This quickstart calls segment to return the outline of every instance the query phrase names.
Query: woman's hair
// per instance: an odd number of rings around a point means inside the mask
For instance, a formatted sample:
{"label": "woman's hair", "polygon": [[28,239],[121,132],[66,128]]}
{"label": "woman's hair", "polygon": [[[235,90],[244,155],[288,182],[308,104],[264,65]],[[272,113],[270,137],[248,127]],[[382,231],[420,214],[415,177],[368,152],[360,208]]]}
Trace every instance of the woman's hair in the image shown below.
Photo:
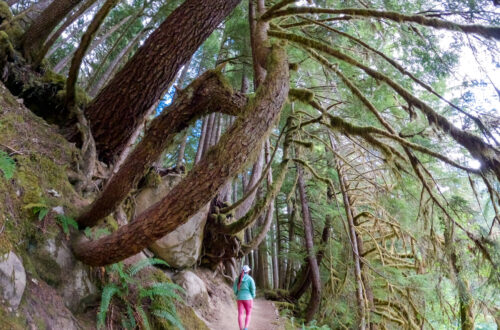
{"label": "woman's hair", "polygon": [[243,277],[244,277],[245,273],[245,271],[242,271],[239,277],[238,286],[238,290],[240,290],[241,285]]}

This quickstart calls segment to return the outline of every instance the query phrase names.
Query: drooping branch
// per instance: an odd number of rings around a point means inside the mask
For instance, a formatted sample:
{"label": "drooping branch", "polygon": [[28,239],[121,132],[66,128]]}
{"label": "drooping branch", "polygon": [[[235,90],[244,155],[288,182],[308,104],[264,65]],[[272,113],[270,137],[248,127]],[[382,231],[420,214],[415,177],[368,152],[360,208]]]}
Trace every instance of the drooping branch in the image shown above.
{"label": "drooping branch", "polygon": [[468,25],[456,23],[435,18],[430,18],[420,15],[408,15],[390,11],[381,11],[370,9],[353,8],[337,9],[332,9],[312,7],[288,7],[288,8],[264,14],[261,19],[268,21],[274,18],[302,14],[333,14],[337,15],[341,14],[353,16],[386,19],[394,21],[398,23],[404,22],[411,23],[415,23],[433,28],[476,34],[488,38],[500,40],[500,27],[492,26],[487,26],[476,24]]}
{"label": "drooping branch", "polygon": [[[378,50],[370,46],[362,40],[342,31],[333,28],[321,22],[309,19],[305,17],[301,17],[303,19],[314,23],[351,40],[378,55],[393,66],[403,74],[411,78],[415,82],[422,87],[449,105],[475,122],[478,127],[483,133],[494,141],[497,142],[495,138],[484,125],[481,119],[468,113],[446,99],[438,93],[429,85],[419,79],[397,62]],[[349,84],[348,79],[340,73],[339,70],[330,65],[331,68],[340,76],[344,83]]]}
{"label": "drooping branch", "polygon": [[286,60],[286,54],[282,48],[274,47],[268,59],[267,72],[266,78],[257,91],[254,102],[249,103],[245,108],[244,113],[236,119],[235,123],[222,137],[218,144],[209,150],[205,157],[190,171],[184,179],[169,192],[167,196],[144,212],[129,224],[122,227],[112,234],[96,241],[77,243],[74,247],[75,255],[84,262],[91,265],[104,265],[119,261],[140,251],[154,241],[162,237],[187,221],[191,215],[195,213],[210,201],[229,178],[233,177],[250,161],[255,157],[263,141],[267,137],[278,118],[288,93],[289,85],[288,64]]}
{"label": "drooping branch", "polygon": [[122,200],[127,196],[129,192],[151,165],[173,141],[176,134],[180,132],[199,117],[209,112],[220,112],[233,115],[239,115],[247,102],[246,97],[240,93],[232,91],[219,69],[208,71],[194,81],[184,90],[180,92],[172,105],[164,110],[162,114],[154,119],[147,131],[145,136],[128,157],[120,168],[118,172],[112,176],[98,199],[93,202],[88,211],[84,212],[77,220],[81,227],[92,226],[100,219],[111,213]]}
{"label": "drooping branch", "polygon": [[257,202],[255,206],[241,218],[234,222],[229,224],[225,224],[221,223],[216,230],[221,233],[228,234],[235,234],[245,229],[255,223],[255,222],[261,214],[268,209],[269,204],[273,201],[280,190],[282,185],[284,181],[288,170],[288,166],[289,160],[285,158],[279,166],[277,175],[273,183],[269,188],[265,196]]}
{"label": "drooping branch", "polygon": [[423,101],[416,97],[411,93],[386,75],[371,68],[365,65],[348,55],[324,43],[306,38],[295,34],[279,31],[269,31],[269,35],[278,38],[292,41],[307,48],[312,48],[328,54],[336,58],[359,68],[375,79],[386,83],[410,104],[412,104],[419,108],[426,116],[430,124],[434,124],[453,138],[457,142],[470,152],[472,156],[480,161],[484,171],[492,171],[500,181],[500,152],[477,136],[466,131],[461,130],[450,122],[443,116],[438,113]]}

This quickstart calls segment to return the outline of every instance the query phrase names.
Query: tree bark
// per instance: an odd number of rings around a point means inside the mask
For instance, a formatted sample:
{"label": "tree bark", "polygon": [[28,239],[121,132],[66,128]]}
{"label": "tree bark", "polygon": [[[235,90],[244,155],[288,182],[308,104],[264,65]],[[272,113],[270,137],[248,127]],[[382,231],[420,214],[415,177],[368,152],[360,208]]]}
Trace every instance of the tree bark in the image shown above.
{"label": "tree bark", "polygon": [[187,0],[174,11],[146,41],[129,62],[125,66],[96,97],[86,110],[85,114],[89,120],[96,143],[100,159],[110,162],[121,152],[146,111],[160,96],[167,86],[174,78],[179,68],[184,66],[201,44],[236,6],[242,0],[217,0],[209,2],[201,0]]}
{"label": "tree bark", "polygon": [[54,28],[63,20],[65,16],[69,14],[73,8],[81,2],[80,0],[54,0],[40,15],[31,25],[22,37],[21,48],[25,59],[31,62],[36,61],[43,44]]}
{"label": "tree bark", "polygon": [[159,116],[153,120],[145,136],[125,161],[117,173],[110,178],[100,197],[93,202],[88,211],[84,212],[76,221],[82,226],[92,226],[100,219],[111,213],[126,196],[154,161],[156,161],[162,152],[173,140],[175,135],[187,127],[191,122],[209,111],[220,111],[236,115],[236,111],[240,111],[246,103],[246,97],[229,89],[223,81],[219,71],[208,71],[187,87],[185,91],[181,92],[172,105]]}
{"label": "tree bark", "polygon": [[[256,156],[263,139],[269,135],[273,126],[276,122],[288,95],[289,85],[288,64],[286,60],[286,54],[283,49],[275,47],[268,60],[268,74],[261,88],[256,92],[255,101],[245,107],[244,112],[224,135],[216,147],[211,150],[187,175],[184,179],[169,192],[167,196],[144,212],[128,225],[121,227],[115,232],[110,235],[95,241],[78,243],[74,247],[75,255],[84,262],[91,265],[104,265],[116,262],[137,253],[156,240],[171,232],[184,223],[194,214],[205,205],[212,200],[225,182],[243,169],[246,163]],[[152,133],[158,136],[159,132],[153,129]],[[148,139],[148,133],[144,140]]]}
{"label": "tree bark", "polygon": [[321,281],[318,263],[314,251],[314,242],[313,238],[314,236],[311,217],[305,189],[305,185],[303,177],[303,170],[299,164],[297,168],[299,194],[301,202],[306,248],[308,257],[307,258],[311,273],[312,291],[309,303],[306,312],[305,320],[308,323],[313,320],[315,314],[318,310],[321,298]]}

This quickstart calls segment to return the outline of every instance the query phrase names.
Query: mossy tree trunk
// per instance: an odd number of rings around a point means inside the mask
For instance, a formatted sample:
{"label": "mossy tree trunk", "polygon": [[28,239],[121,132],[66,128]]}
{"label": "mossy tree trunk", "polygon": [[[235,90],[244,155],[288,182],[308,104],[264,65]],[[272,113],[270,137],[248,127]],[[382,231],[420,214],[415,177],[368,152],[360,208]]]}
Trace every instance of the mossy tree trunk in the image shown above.
{"label": "mossy tree trunk", "polygon": [[144,44],[118,73],[111,80],[97,96],[84,112],[89,120],[100,159],[111,163],[126,146],[128,140],[149,107],[160,98],[162,93],[173,79],[180,68],[187,63],[196,50],[222,21],[236,6],[242,0],[217,0],[208,2],[201,0],[187,0],[169,15],[165,22],[148,38]]}

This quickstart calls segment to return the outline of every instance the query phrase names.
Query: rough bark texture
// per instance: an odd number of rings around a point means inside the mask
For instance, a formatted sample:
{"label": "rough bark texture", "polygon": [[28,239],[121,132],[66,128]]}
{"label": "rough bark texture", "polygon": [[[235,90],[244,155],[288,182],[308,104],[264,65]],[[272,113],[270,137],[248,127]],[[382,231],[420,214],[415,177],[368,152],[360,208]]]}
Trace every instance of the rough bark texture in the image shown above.
{"label": "rough bark texture", "polygon": [[21,47],[25,58],[29,61],[33,61],[37,59],[37,54],[41,49],[43,44],[54,28],[63,20],[65,16],[69,14],[74,7],[80,3],[80,0],[54,0],[40,15],[33,23],[25,33],[21,43]]}
{"label": "rough bark texture", "polygon": [[174,103],[159,116],[153,120],[145,136],[128,157],[115,175],[111,177],[99,198],[90,206],[89,210],[80,216],[76,221],[82,226],[92,226],[100,219],[111,213],[126,196],[154,161],[156,161],[162,152],[173,140],[175,135],[187,127],[195,120],[209,111],[219,111],[236,115],[238,111],[242,111],[246,103],[246,97],[232,91],[225,83],[219,71],[207,71],[179,94]]}
{"label": "rough bark texture", "polygon": [[[75,255],[84,262],[91,265],[104,265],[116,262],[137,253],[154,241],[162,237],[187,221],[189,217],[213,199],[217,192],[228,179],[235,176],[250,161],[255,157],[263,139],[267,137],[278,118],[289,91],[288,63],[283,49],[275,48],[268,60],[268,74],[262,86],[258,89],[254,101],[246,107],[244,113],[237,119],[235,123],[223,136],[217,146],[210,151],[165,198],[141,214],[129,224],[120,228],[112,234],[96,241],[79,243],[74,246]],[[157,130],[152,129],[146,136],[145,141],[150,134],[160,135]]]}
{"label": "rough bark texture", "polygon": [[321,298],[321,281],[318,264],[314,250],[314,246],[312,221],[310,213],[305,189],[305,185],[303,177],[303,169],[299,166],[297,167],[298,177],[298,185],[302,211],[306,248],[308,256],[307,257],[309,266],[311,273],[312,291],[309,303],[306,312],[305,318],[307,323],[314,319],[314,314],[318,311]]}
{"label": "rough bark texture", "polygon": [[149,107],[159,98],[166,87],[174,78],[179,68],[186,64],[201,44],[236,6],[242,0],[217,0],[208,2],[201,0],[187,0],[173,12],[147,40],[134,56],[98,95],[86,110],[86,115],[90,122],[100,158],[111,163],[115,156],[122,151],[131,135]]}

